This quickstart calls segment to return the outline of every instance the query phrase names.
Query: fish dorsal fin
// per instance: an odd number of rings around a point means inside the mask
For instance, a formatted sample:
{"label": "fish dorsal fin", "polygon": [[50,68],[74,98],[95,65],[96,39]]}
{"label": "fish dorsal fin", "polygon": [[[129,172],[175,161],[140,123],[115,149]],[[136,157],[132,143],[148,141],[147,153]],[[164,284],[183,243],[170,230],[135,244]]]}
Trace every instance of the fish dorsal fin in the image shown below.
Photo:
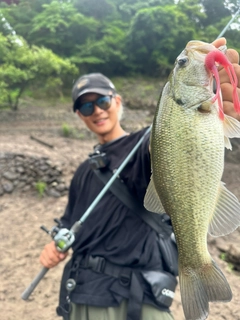
{"label": "fish dorsal fin", "polygon": [[228,149],[232,150],[231,142],[230,142],[229,138],[235,138],[233,137],[240,138],[240,122],[234,118],[225,114],[224,117],[223,127],[224,129],[224,139],[225,147]]}
{"label": "fish dorsal fin", "polygon": [[149,211],[157,213],[165,213],[164,207],[163,206],[158,195],[153,181],[152,176],[151,177],[150,182],[147,188],[147,190],[144,199],[144,207]]}
{"label": "fish dorsal fin", "polygon": [[240,204],[237,198],[226,188],[221,181],[219,188],[219,195],[215,211],[210,220],[209,227],[208,231],[210,235],[215,237],[222,236],[226,235],[234,231],[240,224]]}

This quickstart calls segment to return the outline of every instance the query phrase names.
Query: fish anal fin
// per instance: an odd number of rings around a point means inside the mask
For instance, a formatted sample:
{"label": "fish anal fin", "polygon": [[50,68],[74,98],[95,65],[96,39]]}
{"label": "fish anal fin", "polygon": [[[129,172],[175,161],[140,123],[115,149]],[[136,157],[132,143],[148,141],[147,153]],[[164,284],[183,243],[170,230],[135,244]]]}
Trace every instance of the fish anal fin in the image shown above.
{"label": "fish anal fin", "polygon": [[221,181],[219,188],[219,194],[216,206],[215,211],[210,219],[209,223],[209,227],[208,231],[210,235],[215,237],[222,236],[226,235],[234,231],[240,224],[240,204],[237,198],[226,188]]}
{"label": "fish anal fin", "polygon": [[144,198],[144,207],[149,211],[157,213],[165,213],[165,211],[160,199],[157,193],[153,180],[152,175]]}
{"label": "fish anal fin", "polygon": [[181,264],[179,267],[179,279],[181,295],[182,304],[185,317],[188,320],[204,320],[208,317],[209,309],[209,301],[218,301],[227,302],[232,299],[232,293],[229,285],[225,277],[214,261],[208,265],[204,265],[202,268],[194,269],[190,269],[190,268],[186,271],[181,269]]}

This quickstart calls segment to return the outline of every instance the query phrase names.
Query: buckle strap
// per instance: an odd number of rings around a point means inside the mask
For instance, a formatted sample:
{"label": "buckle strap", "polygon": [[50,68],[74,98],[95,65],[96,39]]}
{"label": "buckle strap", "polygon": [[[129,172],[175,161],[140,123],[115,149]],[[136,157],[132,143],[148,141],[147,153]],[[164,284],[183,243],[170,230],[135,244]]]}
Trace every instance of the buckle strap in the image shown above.
{"label": "buckle strap", "polygon": [[119,279],[120,284],[123,286],[129,287],[129,300],[127,314],[127,320],[139,320],[141,313],[141,307],[143,299],[143,290],[136,275],[131,268],[127,267],[120,266],[112,263],[108,261],[104,258],[100,256],[95,256],[88,255],[84,256],[78,256],[74,262],[75,271],[77,266],[80,267],[90,269],[96,272],[105,274]]}
{"label": "buckle strap", "polygon": [[75,258],[73,263],[72,270],[72,271],[76,271],[80,268],[82,267],[83,268],[90,269],[96,272],[105,274],[119,279],[121,284],[124,286],[128,286],[131,282],[132,270],[131,268],[118,265],[112,263],[108,261],[103,257],[99,256],[85,255],[87,256],[79,256]]}
{"label": "buckle strap", "polygon": [[93,257],[93,256],[90,255],[88,259],[87,267],[93,270],[94,271],[101,273],[104,273],[104,269],[105,269],[106,262],[105,258],[98,256]]}

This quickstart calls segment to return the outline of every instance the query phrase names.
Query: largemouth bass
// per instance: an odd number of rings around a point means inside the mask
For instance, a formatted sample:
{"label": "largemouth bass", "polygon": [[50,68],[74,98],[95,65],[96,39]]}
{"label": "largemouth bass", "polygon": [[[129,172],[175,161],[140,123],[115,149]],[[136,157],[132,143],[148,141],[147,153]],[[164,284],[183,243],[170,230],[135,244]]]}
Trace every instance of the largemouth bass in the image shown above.
{"label": "largemouth bass", "polygon": [[[240,124],[237,120],[222,114],[221,98],[216,99],[213,89],[213,75],[206,67],[205,60],[208,54],[216,49],[213,45],[198,41],[190,41],[177,59],[173,70],[162,92],[153,122],[150,143],[152,175],[144,200],[144,205],[148,210],[159,213],[165,212],[170,215],[172,222],[179,253],[179,280],[183,310],[187,320],[202,320],[208,318],[209,308],[209,301],[230,301],[232,297],[231,289],[225,277],[208,252],[207,243],[207,235],[208,231],[212,236],[222,236],[232,232],[240,225],[240,205],[236,197],[228,191],[221,181],[224,167],[224,149],[231,146],[229,138],[234,137],[240,137]],[[239,101],[235,96],[235,109],[239,112]]]}

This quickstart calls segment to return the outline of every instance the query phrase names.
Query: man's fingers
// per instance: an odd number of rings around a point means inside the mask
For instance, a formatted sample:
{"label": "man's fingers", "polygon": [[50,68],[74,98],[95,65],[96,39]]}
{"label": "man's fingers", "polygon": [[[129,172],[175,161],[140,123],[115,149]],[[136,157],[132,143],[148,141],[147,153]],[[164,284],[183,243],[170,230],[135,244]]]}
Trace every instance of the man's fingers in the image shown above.
{"label": "man's fingers", "polygon": [[239,55],[237,51],[233,49],[228,49],[226,53],[226,55],[229,60],[232,64],[239,64]]}
{"label": "man's fingers", "polygon": [[212,46],[213,45],[217,48],[222,47],[220,46],[226,45],[226,40],[223,36],[222,38],[216,39],[216,40],[212,42]]}
{"label": "man's fingers", "polygon": [[[226,55],[232,64],[233,63],[239,64],[239,55],[237,51],[233,49],[228,49],[226,53]],[[217,48],[218,48],[222,46],[226,45],[227,42],[226,39],[222,37],[222,38],[217,39],[211,43],[216,47]]]}
{"label": "man's fingers", "polygon": [[233,107],[233,103],[229,101],[224,101],[223,104],[224,113],[238,120],[239,122],[240,120],[240,114],[236,113],[236,112]]}
{"label": "man's fingers", "polygon": [[61,261],[65,259],[68,254],[66,251],[66,253],[62,253],[58,251],[57,250],[54,242],[52,240],[52,242],[46,245],[40,256],[40,261],[45,267],[50,268],[54,267],[55,266]]}
{"label": "man's fingers", "polygon": [[[230,83],[230,80],[228,75],[225,69],[221,66],[220,68],[219,66],[219,73],[220,81],[221,85],[223,83]],[[239,80],[238,81],[238,86],[240,86],[240,66],[238,64],[234,63],[233,65],[236,75]]]}
{"label": "man's fingers", "polygon": [[[231,84],[229,83],[225,83],[221,85],[221,89],[223,100],[223,105],[224,113],[230,116],[235,118],[240,121],[240,114],[236,113],[236,112],[234,109],[232,94],[233,94],[233,88]],[[240,96],[240,90],[238,87],[237,91],[239,96]]]}
{"label": "man's fingers", "polygon": [[[227,72],[221,64],[218,68],[219,74],[223,103],[223,105],[224,113],[235,118],[240,121],[240,115],[236,113],[234,109],[233,100],[233,87],[231,83],[228,75]],[[226,55],[228,59],[233,65],[236,75],[238,79],[238,87],[237,89],[238,95],[240,98],[240,72],[239,59],[239,55],[237,51],[233,49],[229,49],[226,51]],[[217,48],[226,45],[226,39],[224,38],[219,38],[212,42],[213,45]]]}

